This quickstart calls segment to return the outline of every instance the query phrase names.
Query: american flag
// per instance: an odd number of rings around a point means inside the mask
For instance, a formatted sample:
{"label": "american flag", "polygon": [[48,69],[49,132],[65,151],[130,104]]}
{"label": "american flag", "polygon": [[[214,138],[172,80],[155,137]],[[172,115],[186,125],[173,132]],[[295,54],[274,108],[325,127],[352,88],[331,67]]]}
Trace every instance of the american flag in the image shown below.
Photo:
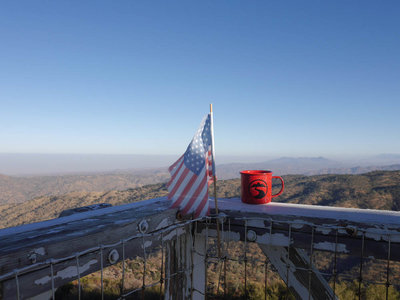
{"label": "american flag", "polygon": [[211,130],[212,115],[208,114],[203,120],[199,128],[188,147],[186,151],[174,164],[169,167],[169,171],[171,175],[171,179],[168,183],[169,199],[172,200],[172,208],[179,208],[182,214],[184,215],[193,213],[195,218],[207,215],[209,214],[208,191],[208,186],[212,181],[215,174],[215,168],[212,159],[212,134]]}

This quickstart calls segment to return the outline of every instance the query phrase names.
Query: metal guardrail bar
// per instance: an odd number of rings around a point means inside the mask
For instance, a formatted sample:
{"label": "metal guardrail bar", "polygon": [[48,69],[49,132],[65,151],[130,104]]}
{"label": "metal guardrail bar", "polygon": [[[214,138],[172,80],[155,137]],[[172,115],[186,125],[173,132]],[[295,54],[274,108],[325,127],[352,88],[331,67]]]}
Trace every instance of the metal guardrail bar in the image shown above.
{"label": "metal guardrail bar", "polygon": [[[215,218],[206,218],[204,223],[197,220],[176,221],[176,210],[169,209],[169,201],[164,197],[126,205],[87,212],[52,220],[0,230],[0,281],[3,285],[4,298],[21,299],[50,290],[54,293],[55,287],[78,278],[78,293],[81,289],[80,278],[95,271],[100,270],[118,261],[123,261],[122,282],[122,295],[133,294],[137,289],[129,291],[124,289],[125,260],[136,255],[143,256],[146,260],[146,248],[162,244],[162,259],[164,264],[164,242],[185,234],[185,243],[192,245],[189,250],[191,254],[201,255],[193,246],[191,224],[196,223],[195,230],[199,235],[203,234],[207,245],[209,237],[216,236],[216,225]],[[314,282],[324,274],[315,269],[313,265],[313,250],[329,251],[335,254],[335,264],[332,276],[336,279],[336,255],[340,253],[354,254],[360,257],[359,295],[361,295],[361,286],[366,281],[362,278],[363,258],[371,256],[387,260],[386,296],[390,285],[390,261],[400,261],[400,212],[352,209],[276,203],[255,206],[241,203],[239,199],[220,199],[220,222],[223,242],[229,246],[230,241],[244,241],[244,271],[246,292],[248,265],[251,261],[247,257],[248,242],[252,237],[271,258],[277,255],[271,247],[280,247],[285,256],[285,264],[281,275],[288,287],[292,288],[296,273],[302,274],[308,292],[307,297],[311,299],[311,290],[324,287],[323,281],[318,288]],[[221,263],[218,281],[218,290],[221,280],[226,294],[226,261],[234,259],[226,256],[214,257],[205,251],[202,261],[193,262],[184,269],[177,269],[176,273],[165,274],[161,273],[160,283],[171,280],[180,274],[192,273],[200,265],[206,266],[216,258],[217,263]],[[146,263],[144,263],[143,282],[141,290],[158,283],[146,284]],[[111,263],[109,258],[112,249],[123,255]],[[293,272],[291,264],[294,257],[302,259]],[[301,249],[308,249],[311,253],[310,257],[305,257]],[[269,260],[264,262],[267,271]],[[75,272],[65,272],[73,267]],[[67,274],[64,278],[58,274]]]}
{"label": "metal guardrail bar", "polygon": [[[27,297],[51,289],[51,284],[59,286],[76,278],[76,273],[80,277],[101,269],[101,263],[105,267],[111,265],[106,254],[100,263],[97,253],[100,249],[116,249],[121,253],[122,241],[126,242],[125,249],[131,256],[144,251],[137,243],[127,242],[143,236],[139,229],[140,222],[147,221],[147,232],[151,233],[172,226],[176,223],[176,210],[169,209],[169,204],[166,198],[159,198],[115,207],[106,208],[96,211],[91,211],[47,221],[0,230],[0,282],[3,282],[4,299],[8,290],[13,290],[15,284],[24,285],[23,278],[19,275],[27,274],[25,281],[30,282],[29,287],[21,297]],[[47,267],[52,266],[54,274],[64,274],[45,282],[48,275]],[[85,260],[80,262],[80,266],[73,260],[85,256]],[[72,272],[69,268],[78,265],[79,272]],[[149,242],[152,242],[152,237],[149,237]],[[158,239],[154,237],[154,243]]]}
{"label": "metal guardrail bar", "polygon": [[[392,211],[359,209],[278,203],[270,203],[266,205],[253,205],[245,204],[236,199],[220,199],[220,211],[231,219],[230,226],[237,232],[241,232],[243,241],[245,233],[243,231],[246,221],[248,227],[257,234],[257,243],[272,244],[280,246],[286,246],[289,238],[293,241],[292,246],[305,249],[309,249],[309,241],[314,229],[314,247],[318,250],[341,253],[349,253],[382,259],[386,260],[390,239],[391,260],[400,261],[400,212]],[[363,249],[359,246],[365,237]],[[273,229],[274,235],[271,235]]]}

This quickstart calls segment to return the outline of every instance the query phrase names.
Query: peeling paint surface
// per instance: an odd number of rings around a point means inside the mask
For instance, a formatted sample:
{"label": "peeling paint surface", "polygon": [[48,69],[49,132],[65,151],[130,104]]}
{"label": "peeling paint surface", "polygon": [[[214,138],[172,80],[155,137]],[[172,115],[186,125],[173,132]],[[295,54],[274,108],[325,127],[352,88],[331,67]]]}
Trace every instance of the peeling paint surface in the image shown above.
{"label": "peeling paint surface", "polygon": [[[22,233],[23,232],[37,230],[43,228],[48,228],[54,226],[58,226],[66,223],[69,224],[76,221],[80,221],[99,216],[106,214],[110,214],[123,212],[132,209],[138,209],[144,206],[142,201],[138,201],[140,202],[136,202],[124,205],[110,207],[97,210],[90,211],[50,220],[13,227],[8,228],[0,230],[0,238],[6,235]],[[162,203],[167,202],[167,197],[161,197],[148,200],[146,200],[145,208],[152,204],[161,203],[155,210],[166,210],[166,205]]]}
{"label": "peeling paint surface", "polygon": [[40,248],[35,249],[34,248],[33,253],[40,255],[43,255],[41,256],[45,255],[45,249],[44,247],[40,247]]}
{"label": "peeling paint surface", "polygon": [[333,229],[334,228],[328,228],[332,226],[325,226],[327,227],[321,226],[319,226],[314,229],[316,230],[314,231],[319,232],[325,235],[326,235],[330,234]]}
{"label": "peeling paint surface", "polygon": [[288,246],[289,242],[289,240],[288,236],[285,235],[280,233],[275,233],[271,235],[268,233],[267,233],[260,236],[257,236],[257,243],[265,244],[265,245],[284,246]]}
{"label": "peeling paint surface", "polygon": [[292,228],[296,229],[300,229],[304,227],[306,225],[304,221],[302,220],[294,220],[294,221],[291,226],[292,226]]}
{"label": "peeling paint surface", "polygon": [[[77,267],[75,266],[70,266],[66,268],[57,272],[54,276],[54,278],[58,278],[65,279],[73,278],[78,276]],[[97,263],[97,260],[90,260],[89,262],[79,267],[79,273],[81,274],[89,270],[90,266]],[[50,276],[45,276],[45,277],[36,280],[33,282],[37,285],[43,285],[48,283],[52,280]]]}
{"label": "peeling paint surface", "polygon": [[[239,232],[228,232],[225,225],[221,235],[225,241],[237,241],[244,237],[244,228],[237,228],[246,220],[247,226],[254,227],[254,231],[260,233],[257,237],[257,243],[268,246],[273,245],[283,249],[289,245],[304,247],[307,236],[311,237],[311,231],[309,225],[313,227],[319,242],[314,243],[314,248],[319,250],[332,251],[336,250],[340,253],[346,253],[359,249],[354,246],[351,239],[359,240],[364,234],[366,238],[383,242],[378,245],[385,246],[385,242],[389,241],[393,242],[392,247],[398,247],[400,240],[400,212],[392,212],[338,208],[334,207],[320,207],[308,205],[298,205],[279,203],[270,203],[266,205],[248,205],[241,203],[236,205],[234,199],[229,199],[229,204],[224,204],[222,198],[220,210],[226,212],[227,218],[232,217],[235,223],[233,228]],[[49,237],[58,242],[58,231],[64,231],[63,236],[87,235],[93,229],[100,231],[99,236],[103,235],[103,231],[97,230],[110,226],[118,229],[123,227],[113,226],[127,223],[137,220],[138,216],[134,214],[129,215],[118,208],[110,214],[114,217],[106,220],[104,216],[92,218],[91,222],[97,220],[99,224],[82,223],[87,220],[76,220],[72,219],[71,223],[65,223],[51,227],[45,232],[37,226],[34,232],[27,234],[24,246],[29,243],[29,250],[38,255],[45,255],[47,251],[52,254],[52,244],[45,244]],[[168,209],[168,200],[150,201],[153,206],[144,205],[134,211],[150,211],[154,214],[144,219],[152,221],[151,228],[148,232],[152,234],[154,230],[161,230],[164,241],[175,240],[176,242],[165,244],[175,244],[180,243],[179,251],[189,251],[189,242],[180,237],[188,232],[189,225],[172,224],[176,212]],[[54,278],[70,280],[78,275],[76,266],[63,265],[64,269],[57,272]],[[98,261],[94,259],[79,267],[80,273],[91,271],[99,266]],[[34,283],[42,288],[51,282],[51,276],[42,277],[50,272],[39,274]],[[149,233],[146,237],[137,244],[137,249],[148,248],[154,246]],[[208,223],[209,229],[199,226],[202,230],[201,234],[204,239],[206,232],[210,236],[216,236],[215,225]],[[290,281],[295,285],[301,284],[292,277],[296,271],[293,264],[288,262],[290,274]],[[337,244],[333,243],[336,231],[340,227],[339,231],[345,235]],[[286,264],[283,256],[279,253],[279,258],[284,265],[283,273],[286,277]],[[274,229],[270,235],[268,223],[272,218],[274,222]],[[29,241],[37,236],[41,237],[41,243],[34,244]],[[292,234],[290,240],[288,228],[288,223],[297,235]],[[136,225],[128,234],[137,235]],[[102,215],[108,209],[102,209]],[[3,236],[0,230],[0,241]],[[307,291],[299,293],[306,295]],[[12,231],[7,229],[8,235]],[[164,210],[165,214],[158,213]],[[58,265],[57,271],[62,266]],[[189,258],[190,252],[186,252]],[[332,235],[327,237],[321,235]],[[151,218],[157,216],[155,220]]]}
{"label": "peeling paint surface", "polygon": [[169,218],[166,218],[164,219],[157,225],[156,230],[158,230],[166,227],[170,225],[170,223],[168,219]]}
{"label": "peeling paint surface", "polygon": [[254,227],[265,228],[265,226],[264,221],[260,219],[256,219],[252,220],[251,219],[247,221],[247,226]]}
{"label": "peeling paint surface", "polygon": [[152,241],[145,241],[144,244],[141,245],[142,248],[147,248],[151,246],[152,245]]}
{"label": "peeling paint surface", "polygon": [[184,234],[185,232],[183,228],[178,228],[177,230],[173,230],[169,233],[168,234],[163,236],[163,241],[173,240],[171,239],[175,238],[178,234],[178,236]]}
{"label": "peeling paint surface", "polygon": [[[267,204],[253,205],[244,203],[238,198],[233,199],[219,199],[218,201],[220,210],[246,212],[253,213],[265,213],[266,217],[279,215],[284,216],[293,216],[317,218],[323,218],[335,220],[346,220],[351,222],[374,223],[381,223],[392,224],[400,229],[400,212],[396,211],[375,210],[323,206],[295,204],[272,202]],[[215,209],[215,204],[211,200],[210,206]]]}
{"label": "peeling paint surface", "polygon": [[[335,250],[336,245],[337,244],[328,242],[324,241],[326,242],[322,242],[316,243],[314,244],[314,248],[320,250],[325,250],[334,252]],[[337,252],[342,253],[348,253],[350,252],[346,249],[346,245],[344,244],[338,243],[337,246]]]}
{"label": "peeling paint surface", "polygon": [[391,230],[386,227],[384,228],[369,228],[365,233],[365,237],[373,239],[378,241],[382,240],[385,241],[389,241],[389,234],[391,242],[400,242],[400,234],[399,232],[395,230]]}

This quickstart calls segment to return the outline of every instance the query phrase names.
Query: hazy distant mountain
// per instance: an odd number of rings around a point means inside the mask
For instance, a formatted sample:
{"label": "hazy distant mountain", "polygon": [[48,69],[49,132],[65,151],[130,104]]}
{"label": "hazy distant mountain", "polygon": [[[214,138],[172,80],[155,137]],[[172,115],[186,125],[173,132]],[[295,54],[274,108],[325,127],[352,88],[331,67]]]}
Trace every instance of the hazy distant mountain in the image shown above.
{"label": "hazy distant mountain", "polygon": [[257,169],[270,170],[274,172],[274,174],[280,175],[287,174],[307,174],[311,172],[316,172],[317,174],[319,170],[332,168],[343,165],[341,163],[321,157],[301,157],[297,158],[289,157],[284,157],[276,159],[257,163],[239,163],[218,165],[217,173],[219,178],[223,179],[236,178],[240,176],[240,171],[248,169],[252,170]]}
{"label": "hazy distant mountain", "polygon": [[361,159],[358,163],[363,166],[368,165],[387,165],[400,164],[400,154],[381,154],[373,156],[367,158]]}
{"label": "hazy distant mountain", "polygon": [[336,163],[336,162],[326,158],[319,156],[321,157],[282,157],[268,161],[272,163],[295,164],[305,164],[303,163],[310,164],[318,164],[316,165],[323,164],[329,164]]}
{"label": "hazy distant mountain", "polygon": [[[39,176],[19,177],[0,175],[0,204],[11,204],[24,202],[40,196],[61,195],[72,192],[103,192],[111,190],[123,190],[149,184],[164,182],[169,179],[169,174],[166,168],[162,168],[145,170],[139,170],[126,168],[118,171],[103,173],[77,174],[50,176]],[[277,175],[298,174],[307,175],[330,174],[359,174],[376,170],[400,170],[400,164],[384,165],[376,165],[356,166],[332,160],[322,157],[282,157],[277,159],[256,163],[252,162],[244,163],[234,163],[217,165],[217,177],[221,179],[240,178],[240,170],[255,169],[271,170]],[[397,156],[390,156],[391,160]]]}
{"label": "hazy distant mountain", "polygon": [[0,153],[0,174],[4,174],[14,176],[39,175],[63,175],[67,174],[109,172],[117,170],[123,170],[130,169],[139,170],[164,167],[169,166],[179,157],[175,155],[121,155],[91,154],[36,154]]}
{"label": "hazy distant mountain", "polygon": [[[115,154],[111,155],[101,154],[36,154],[0,153],[0,174],[15,176],[23,176],[80,174],[112,172],[120,173],[125,172],[139,171],[144,169],[165,168],[174,162],[180,155],[121,155]],[[222,170],[229,166],[244,166],[239,169],[252,169],[256,168],[271,169],[277,173],[298,173],[315,172],[321,169],[344,168],[379,166],[385,166],[389,165],[400,164],[400,154],[381,154],[367,157],[338,158],[334,160],[322,157],[283,157],[279,158],[258,156],[231,156],[217,155],[217,164],[223,165]]]}
{"label": "hazy distant mountain", "polygon": [[364,167],[360,166],[356,167],[331,168],[325,169],[321,169],[315,172],[309,172],[304,174],[308,175],[329,174],[361,174],[373,171],[393,171],[400,170],[400,164],[392,164],[394,165],[376,166],[368,166]]}
{"label": "hazy distant mountain", "polygon": [[375,156],[376,158],[381,159],[399,160],[400,158],[400,154],[391,154],[385,153],[387,154],[380,154]]}
{"label": "hazy distant mountain", "polygon": [[217,165],[217,174],[219,179],[227,179],[240,177],[240,171],[243,170],[257,170],[256,169],[269,170],[273,171],[275,175],[298,174],[307,175],[330,174],[359,174],[377,170],[400,170],[400,158],[399,163],[386,165],[367,165],[361,166],[332,160],[322,157],[301,157],[297,158],[291,157],[283,157],[280,158],[258,163],[237,163]]}

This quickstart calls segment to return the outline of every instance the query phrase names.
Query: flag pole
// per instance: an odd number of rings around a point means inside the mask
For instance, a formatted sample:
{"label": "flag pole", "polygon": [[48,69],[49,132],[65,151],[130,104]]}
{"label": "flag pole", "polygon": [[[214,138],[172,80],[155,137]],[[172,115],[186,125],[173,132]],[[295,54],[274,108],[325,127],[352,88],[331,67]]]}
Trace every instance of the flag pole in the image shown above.
{"label": "flag pole", "polygon": [[211,149],[212,161],[213,181],[214,189],[215,209],[216,216],[217,233],[218,253],[218,257],[221,258],[220,241],[219,217],[219,213],[217,195],[217,188],[216,181],[217,181],[216,177],[215,162],[214,142],[213,123],[213,115],[212,104],[210,104],[210,118],[211,138]]}

